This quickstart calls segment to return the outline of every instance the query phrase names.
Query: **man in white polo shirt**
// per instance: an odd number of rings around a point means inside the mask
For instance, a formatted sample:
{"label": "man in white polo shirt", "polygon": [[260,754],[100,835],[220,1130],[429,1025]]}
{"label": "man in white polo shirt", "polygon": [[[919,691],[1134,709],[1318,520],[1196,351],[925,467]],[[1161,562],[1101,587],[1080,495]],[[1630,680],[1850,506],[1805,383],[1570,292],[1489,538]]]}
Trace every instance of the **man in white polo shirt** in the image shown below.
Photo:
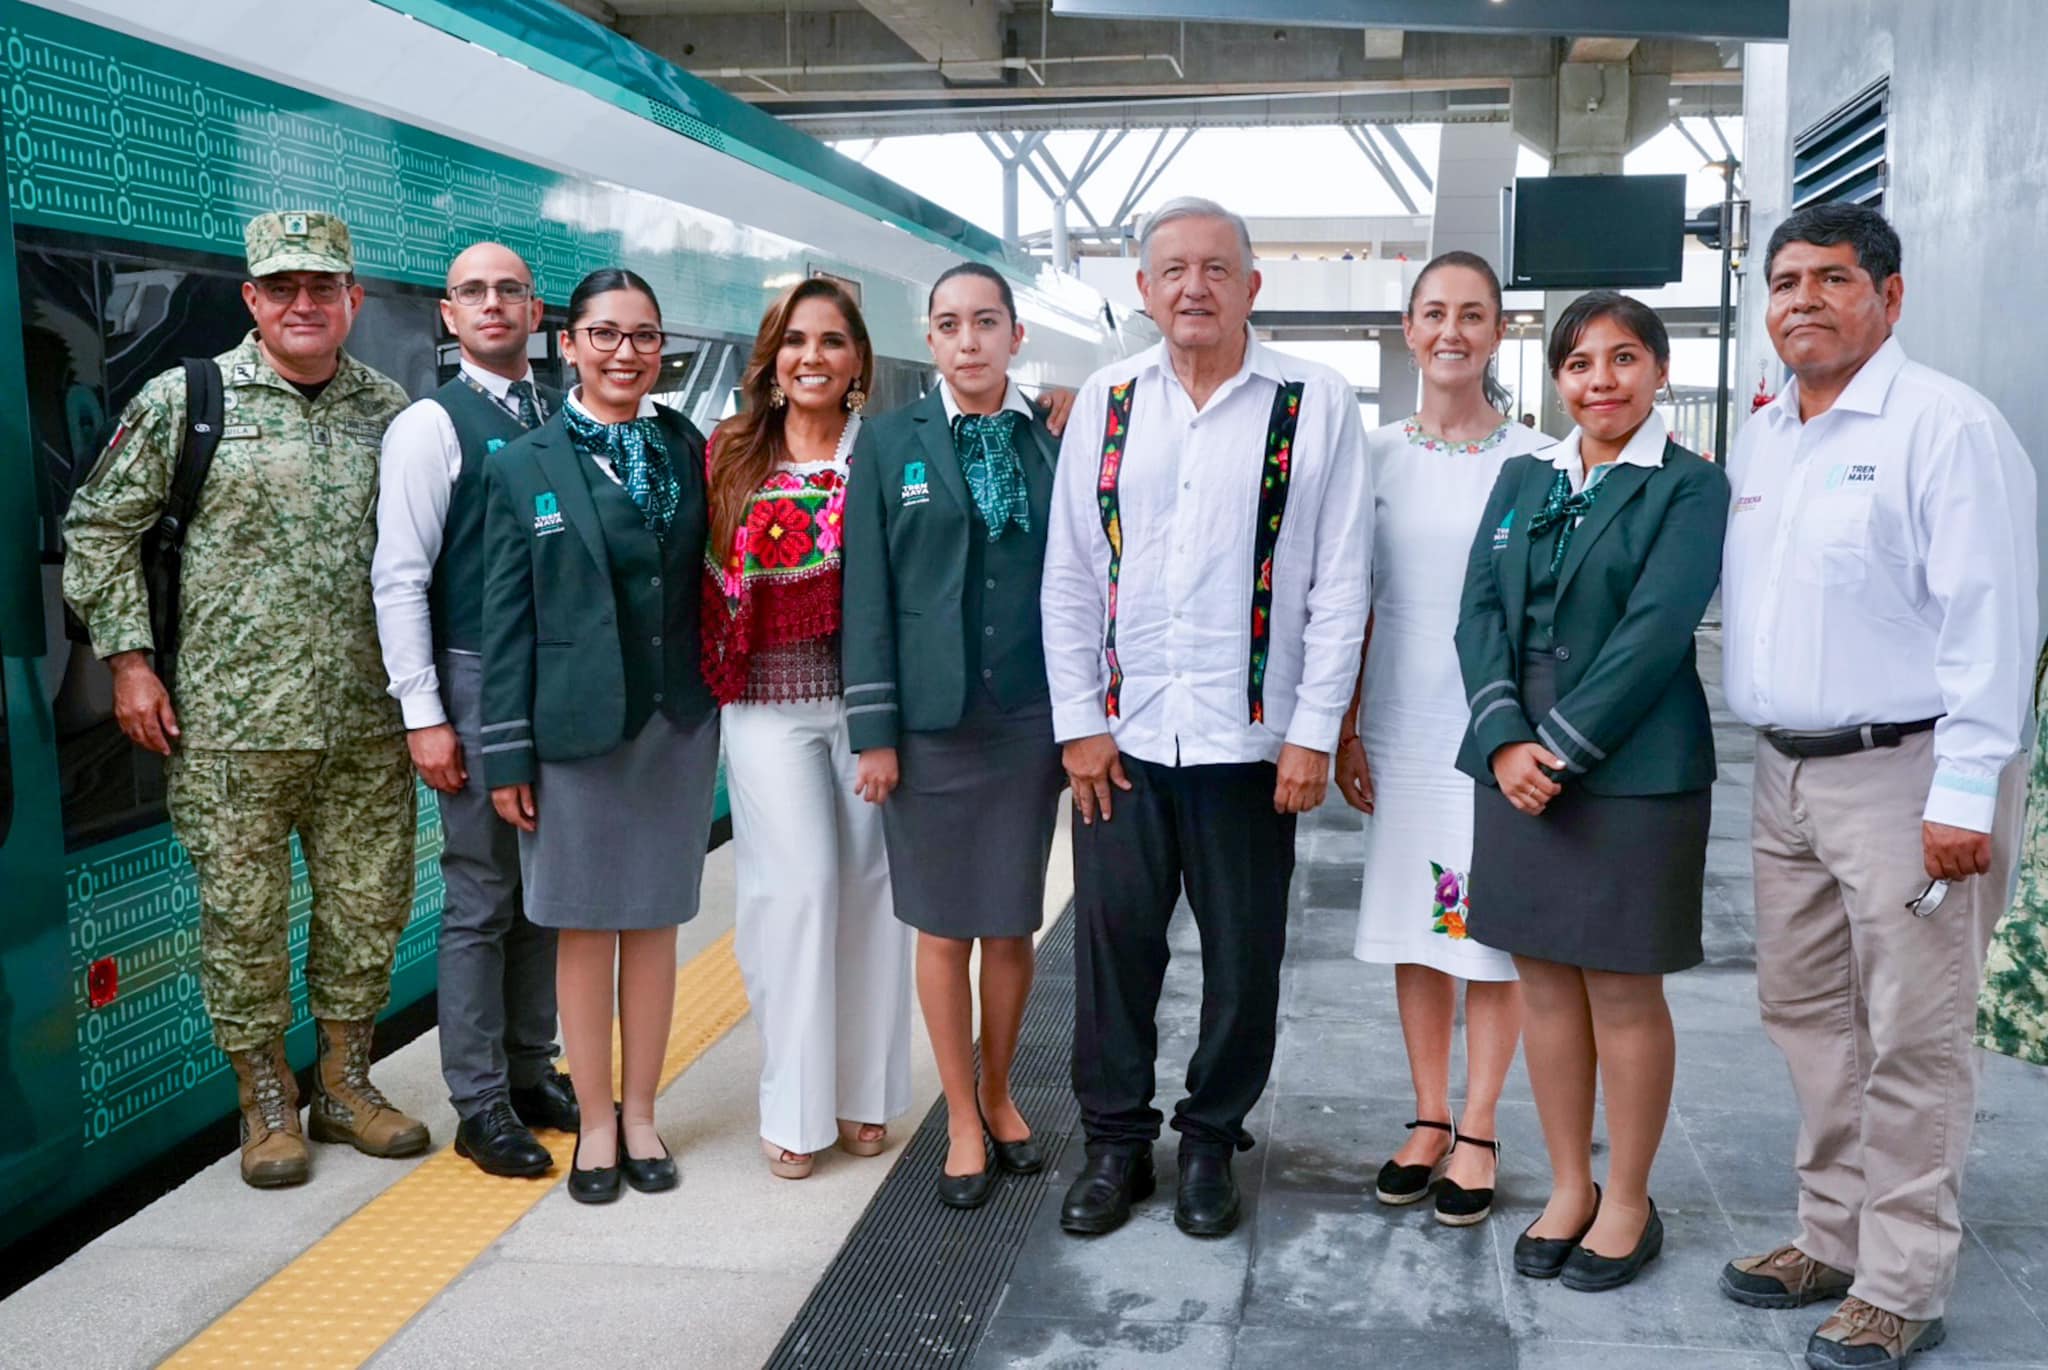
{"label": "man in white polo shirt", "polygon": [[1795,380],[1741,432],[1729,465],[1734,494],[1724,565],[1725,689],[1732,710],[1763,733],[1755,767],[1754,849],[1759,999],[1766,1029],[1787,1057],[1801,1108],[1799,1233],[1776,1251],[1731,1262],[1721,1276],[1724,1293],[1750,1306],[1787,1307],[1847,1295],[1808,1343],[1807,1362],[1820,1370],[1897,1366],[1940,1341],[1962,1235],[1957,1200],[1976,1096],[1971,1034],[1987,942],[2005,903],[2023,805],[2022,739],[2037,641],[2035,475],[2011,428],[1988,401],[1956,380],[1908,360],[1892,333],[1904,293],[1898,236],[1873,209],[1827,204],[1796,212],[1771,235],[1766,260],[1769,333]]}
{"label": "man in white polo shirt", "polygon": [[1090,1159],[1068,1193],[1061,1225],[1074,1233],[1109,1232],[1153,1189],[1155,1014],[1168,957],[1167,925],[1183,888],[1200,931],[1204,982],[1200,1037],[1171,1126],[1181,1134],[1176,1223],[1191,1236],[1222,1236],[1240,1217],[1230,1157],[1252,1143],[1242,1124],[1271,1071],[1297,815],[1321,803],[1363,636],[1370,590],[1370,512],[1363,430],[1353,389],[1333,370],[1265,348],[1248,326],[1259,282],[1244,221],[1208,200],[1179,199],[1149,217],[1140,242],[1139,289],[1164,341],[1092,375],[1077,397],[1058,465],[1042,591],[1042,620],[1055,727],[1081,822],[1075,831],[1077,1016],[1073,1073]]}

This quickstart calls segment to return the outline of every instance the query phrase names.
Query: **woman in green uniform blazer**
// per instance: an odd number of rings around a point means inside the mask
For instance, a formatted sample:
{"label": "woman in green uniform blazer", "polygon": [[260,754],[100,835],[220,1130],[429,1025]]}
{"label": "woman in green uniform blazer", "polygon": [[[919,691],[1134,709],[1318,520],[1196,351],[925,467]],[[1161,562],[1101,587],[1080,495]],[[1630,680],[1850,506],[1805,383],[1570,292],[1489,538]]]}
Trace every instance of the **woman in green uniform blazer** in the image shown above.
{"label": "woman in green uniform blazer", "polygon": [[[582,1203],[616,1199],[621,1181],[643,1191],[674,1188],[676,1167],[654,1130],[652,1110],[674,1002],[676,926],[695,915],[716,779],[719,725],[701,666],[698,569],[707,535],[702,436],[685,420],[648,399],[661,375],[665,337],[653,291],[630,271],[605,270],[587,277],[572,295],[561,347],[583,381],[552,420],[487,458],[483,624],[482,751],[495,808],[520,831],[523,904],[533,923],[558,930],[557,983],[563,1037],[583,1122],[567,1188]],[[623,1102],[613,1103],[611,1054],[615,969]]]}
{"label": "woman in green uniform blazer", "polygon": [[[950,1150],[937,1181],[941,1202],[969,1209],[986,1201],[997,1169],[1032,1174],[1044,1164],[1007,1084],[1029,986],[1063,774],[1052,724],[1040,629],[1039,598],[1057,442],[1008,378],[1007,367],[1023,340],[1008,282],[987,267],[963,263],[942,275],[928,298],[928,341],[943,378],[934,393],[865,427],[852,457],[845,519],[843,673],[848,723],[860,791],[882,809],[897,918],[917,930],[917,984],[949,1109]],[[977,939],[981,944],[981,1078],[976,1088],[970,960]],[[996,1144],[991,1164],[983,1130]]]}
{"label": "woman in green uniform blazer", "polygon": [[[1515,1245],[1517,1272],[1591,1291],[1625,1285],[1661,1250],[1662,1228],[1646,1186],[1668,1113],[1675,1049],[1661,976],[1699,963],[1704,863],[1715,765],[1711,724],[1695,661],[1694,632],[1718,582],[1730,487],[1720,469],[1670,441],[1653,403],[1668,370],[1669,340],[1658,316],[1635,300],[1602,290],[1579,298],[1560,315],[1548,349],[1553,379],[1578,428],[1554,449],[1510,460],[1501,472],[1471,549],[1456,642],[1472,719],[1457,764],[1476,784],[1470,936],[1513,955],[1525,995],[1529,1071],[1554,1175],[1547,1209]],[[1605,1194],[1590,1178],[1595,1076],[1603,1082],[1611,1150]]]}

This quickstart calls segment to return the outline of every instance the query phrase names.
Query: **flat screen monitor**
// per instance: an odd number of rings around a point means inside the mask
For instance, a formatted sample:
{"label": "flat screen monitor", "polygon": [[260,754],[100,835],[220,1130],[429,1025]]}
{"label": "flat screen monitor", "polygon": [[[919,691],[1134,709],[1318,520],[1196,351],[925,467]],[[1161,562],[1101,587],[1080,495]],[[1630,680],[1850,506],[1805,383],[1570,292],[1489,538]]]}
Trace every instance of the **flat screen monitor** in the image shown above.
{"label": "flat screen monitor", "polygon": [[1571,289],[1656,287],[1681,279],[1686,178],[1682,175],[1518,177],[1510,200],[1509,289]]}

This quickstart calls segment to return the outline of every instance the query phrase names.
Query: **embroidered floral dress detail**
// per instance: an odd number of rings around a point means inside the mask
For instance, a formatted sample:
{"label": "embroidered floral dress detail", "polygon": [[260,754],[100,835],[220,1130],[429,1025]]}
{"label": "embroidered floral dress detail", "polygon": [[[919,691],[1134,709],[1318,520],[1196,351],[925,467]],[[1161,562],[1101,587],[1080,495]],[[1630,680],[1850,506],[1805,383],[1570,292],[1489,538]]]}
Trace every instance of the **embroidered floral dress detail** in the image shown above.
{"label": "embroidered floral dress detail", "polygon": [[1412,417],[1402,423],[1402,432],[1409,445],[1434,453],[1447,455],[1476,454],[1494,449],[1506,440],[1513,425],[1512,420],[1505,420],[1491,433],[1480,439],[1464,441],[1453,441],[1430,434],[1424,430],[1416,419]]}
{"label": "embroidered floral dress detail", "polygon": [[708,547],[704,605],[704,672],[718,701],[780,702],[836,697],[838,688],[836,635],[840,627],[841,553],[847,462],[861,420],[850,416],[830,461],[783,466],[771,473],[754,493],[722,559]]}
{"label": "embroidered floral dress detail", "polygon": [[1469,893],[1467,875],[1432,861],[1430,867],[1434,881],[1432,909],[1432,931],[1456,941],[1468,938],[1466,922],[1469,911]]}

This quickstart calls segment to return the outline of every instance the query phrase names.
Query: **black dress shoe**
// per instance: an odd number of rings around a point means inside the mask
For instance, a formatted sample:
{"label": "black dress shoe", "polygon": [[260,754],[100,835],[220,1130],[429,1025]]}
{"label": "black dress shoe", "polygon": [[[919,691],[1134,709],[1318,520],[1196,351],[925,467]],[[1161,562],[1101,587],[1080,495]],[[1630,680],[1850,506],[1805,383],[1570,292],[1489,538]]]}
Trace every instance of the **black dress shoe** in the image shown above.
{"label": "black dress shoe", "polygon": [[510,1089],[509,1095],[512,1106],[522,1121],[530,1128],[547,1127],[566,1132],[579,1131],[580,1111],[576,1095],[569,1078],[550,1068],[540,1081],[531,1087]]}
{"label": "black dress shoe", "polygon": [[622,1119],[619,1134],[619,1168],[627,1185],[641,1193],[655,1193],[675,1189],[679,1182],[678,1166],[664,1144],[661,1156],[649,1159],[636,1158],[631,1155],[626,1143]]}
{"label": "black dress shoe", "polygon": [[[1495,1192],[1494,1187],[1467,1188],[1446,1177],[1441,1182],[1437,1192],[1435,1207],[1437,1222],[1455,1227],[1476,1225],[1490,1214]],[[1454,1133],[1453,1151],[1459,1143],[1492,1149],[1498,1169],[1500,1145],[1497,1140],[1479,1138],[1460,1133]]]}
{"label": "black dress shoe", "polygon": [[1543,1279],[1557,1278],[1579,1243],[1589,1231],[1598,1214],[1601,1198],[1600,1186],[1595,1185],[1595,1205],[1581,1229],[1570,1238],[1536,1238],[1527,1230],[1516,1239],[1513,1251],[1514,1268],[1518,1274],[1528,1278]]}
{"label": "black dress shoe", "polygon": [[935,1188],[941,1203],[950,1208],[969,1210],[983,1206],[993,1192],[997,1168],[984,1152],[984,1164],[981,1170],[965,1175],[954,1175],[944,1172],[943,1165]]}
{"label": "black dress shoe", "polygon": [[1065,1196],[1060,1223],[1065,1232],[1084,1235],[1100,1235],[1114,1230],[1129,1220],[1131,1205],[1154,1194],[1156,1181],[1150,1147],[1134,1152],[1109,1152],[1089,1158]]}
{"label": "black dress shoe", "polygon": [[483,1112],[460,1122],[454,1144],[455,1152],[471,1161],[488,1174],[504,1177],[537,1177],[552,1169],[552,1156],[503,1099],[492,1102]]}
{"label": "black dress shoe", "polygon": [[[1390,1159],[1379,1170],[1375,1185],[1375,1197],[1380,1203],[1392,1206],[1402,1206],[1414,1203],[1426,1196],[1450,1156],[1447,1148],[1444,1158],[1434,1165],[1401,1165]],[[1438,1130],[1451,1134],[1454,1148],[1456,1135],[1451,1123],[1417,1119],[1404,1126],[1409,1130],[1424,1128]]]}
{"label": "black dress shoe", "polygon": [[[571,1198],[579,1203],[590,1204],[603,1204],[615,1201],[622,1192],[620,1165],[615,1164],[606,1167],[585,1169],[576,1163],[580,1152],[580,1136],[572,1157],[572,1166],[566,1187]],[[618,1134],[618,1154],[623,1154],[623,1129]]]}
{"label": "black dress shoe", "polygon": [[1241,1208],[1238,1188],[1233,1176],[1230,1155],[1206,1152],[1182,1152],[1179,1160],[1175,1223],[1186,1234],[1201,1237],[1223,1236],[1234,1230],[1239,1220]]}
{"label": "black dress shoe", "polygon": [[1648,1219],[1634,1249],[1625,1257],[1613,1258],[1598,1255],[1582,1245],[1575,1247],[1563,1268],[1561,1281],[1567,1288],[1587,1292],[1598,1292],[1619,1288],[1633,1281],[1645,1266],[1660,1255],[1664,1233],[1663,1226],[1652,1199]]}

